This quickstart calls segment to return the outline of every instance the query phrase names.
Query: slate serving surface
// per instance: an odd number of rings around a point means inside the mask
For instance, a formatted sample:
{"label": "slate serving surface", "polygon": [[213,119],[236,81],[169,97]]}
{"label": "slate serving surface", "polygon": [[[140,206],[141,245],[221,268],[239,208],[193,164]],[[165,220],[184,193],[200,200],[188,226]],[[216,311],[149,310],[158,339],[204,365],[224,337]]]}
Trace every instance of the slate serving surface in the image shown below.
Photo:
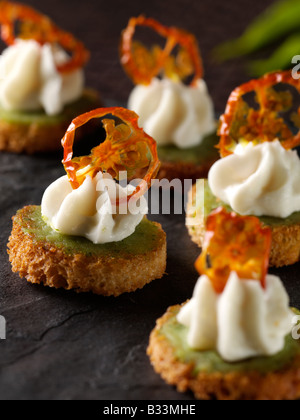
{"label": "slate serving surface", "polygon": [[[116,298],[107,298],[31,285],[11,272],[6,251],[6,243],[11,230],[11,216],[20,208],[28,204],[39,204],[44,190],[52,181],[64,173],[57,155],[37,158],[0,154],[0,198],[1,208],[0,231],[1,250],[0,257],[0,314],[6,317],[7,325],[7,340],[0,340],[0,399],[169,399],[179,400],[192,398],[189,394],[181,395],[165,384],[154,372],[145,353],[149,335],[157,320],[170,305],[181,303],[190,297],[197,278],[193,265],[200,251],[191,242],[184,225],[184,216],[150,216],[162,224],[168,236],[168,259],[167,274],[163,279],[155,281],[142,290]],[[300,289],[297,285],[299,273],[299,264],[291,267],[271,271],[281,276],[291,297],[291,304],[300,307]]]}
{"label": "slate serving surface", "polygon": [[[198,249],[190,240],[184,225],[184,216],[149,216],[163,225],[168,237],[168,259],[167,274],[163,279],[155,281],[140,291],[117,298],[105,298],[88,294],[81,294],[31,285],[11,272],[6,251],[6,245],[11,229],[11,218],[18,209],[28,204],[40,204],[42,195],[47,186],[64,173],[61,161],[61,153],[38,157],[18,156],[2,153],[0,160],[0,315],[5,316],[7,323],[7,340],[0,340],[0,399],[108,399],[146,400],[159,399],[181,400],[193,398],[190,394],[182,395],[166,384],[154,372],[146,355],[149,334],[155,325],[156,319],[162,315],[170,305],[181,303],[191,296],[197,277],[193,264],[199,253]],[[177,0],[171,2],[151,1],[140,6],[140,2],[111,2],[47,1],[27,1],[49,14],[62,26],[74,32],[85,41],[92,50],[93,61],[87,70],[88,85],[99,88],[106,102],[124,103],[131,88],[118,63],[116,45],[120,31],[125,25],[130,16],[143,12],[172,24],[182,26],[195,32],[204,46],[204,54],[207,58],[209,49],[223,37],[237,35],[247,21],[271,2],[266,0],[250,6],[248,1],[242,0],[238,2]],[[239,64],[230,64],[222,73],[209,64],[208,81],[218,110],[222,110],[231,89],[242,81],[247,80]],[[270,271],[281,276],[291,297],[291,304],[300,307],[299,264],[291,267]],[[224,19],[231,20],[231,27],[223,26]],[[99,37],[95,36],[97,30],[102,31]],[[232,16],[224,15],[225,8]],[[67,13],[72,5],[72,13]]]}

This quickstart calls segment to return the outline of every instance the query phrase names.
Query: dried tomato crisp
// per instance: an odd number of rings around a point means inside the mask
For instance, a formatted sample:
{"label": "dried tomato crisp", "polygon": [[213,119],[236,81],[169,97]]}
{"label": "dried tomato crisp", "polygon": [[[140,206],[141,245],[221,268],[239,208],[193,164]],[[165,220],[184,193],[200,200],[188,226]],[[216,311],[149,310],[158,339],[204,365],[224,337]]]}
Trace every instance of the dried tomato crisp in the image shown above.
{"label": "dried tomato crisp", "polygon": [[[119,107],[113,107],[111,108],[100,108],[79,116],[73,120],[62,141],[64,152],[64,156],[63,163],[73,189],[77,189],[83,182],[88,174],[92,178],[99,172],[105,172],[110,174],[114,179],[119,180],[119,176],[120,172],[127,172],[128,178],[132,178],[137,171],[141,169],[145,169],[146,173],[143,179],[131,194],[127,196],[127,202],[133,197],[138,198],[144,194],[151,184],[151,180],[156,177],[160,166],[157,154],[156,142],[141,129],[138,125],[138,115],[132,111]],[[79,157],[73,157],[73,145],[76,130],[94,118],[101,118],[107,135],[105,141],[91,151],[91,155]],[[114,117],[121,121],[120,123],[110,117]],[[116,205],[120,204],[117,199]]]}
{"label": "dried tomato crisp", "polygon": [[262,226],[261,222],[256,217],[248,216],[240,216],[234,213],[227,213],[225,209],[219,208],[208,217],[202,253],[196,262],[196,269],[202,275],[207,275],[210,279],[217,293],[222,293],[225,287],[231,272],[236,272],[240,279],[251,279],[259,281],[264,288],[265,286],[265,280],[269,264],[269,258],[271,246],[271,230]]}
{"label": "dried tomato crisp", "polygon": [[[42,45],[46,43],[55,44],[59,45],[71,54],[71,58],[66,63],[57,66],[57,70],[62,73],[66,73],[82,67],[88,61],[89,53],[82,42],[78,40],[71,34],[59,28],[52,22],[50,18],[40,13],[28,6],[18,3],[7,1],[0,1],[0,14],[1,36],[2,40],[8,45],[13,45],[17,38],[26,40],[30,39],[36,41]],[[19,34],[15,33],[17,25],[19,28]]]}
{"label": "dried tomato crisp", "polygon": [[[219,131],[220,141],[218,146],[222,157],[232,154],[236,146],[240,142],[252,142],[256,144],[269,141],[280,140],[282,145],[286,149],[290,149],[300,145],[300,106],[295,110],[292,92],[288,90],[276,90],[276,86],[281,85],[288,85],[296,90],[300,95],[300,80],[295,80],[292,76],[292,71],[270,73],[259,79],[251,81],[235,89],[230,96],[226,109],[225,114],[221,117]],[[255,100],[258,107],[249,105],[245,99],[245,95],[255,92]],[[293,125],[299,129],[296,135],[293,131],[290,125],[289,126],[282,115],[290,112],[290,120]]]}
{"label": "dried tomato crisp", "polygon": [[[184,80],[193,75],[191,85],[195,85],[197,81],[203,76],[203,68],[202,61],[196,39],[192,34],[184,30],[174,27],[167,27],[152,18],[147,18],[143,16],[131,18],[126,29],[122,33],[120,47],[120,54],[121,62],[126,72],[135,84],[150,84],[152,79],[164,73],[167,77],[177,80]],[[143,26],[151,29],[161,36],[166,39],[164,49],[157,45],[153,46],[150,50],[141,43],[133,39],[137,26]],[[178,47],[178,51],[174,50]]]}

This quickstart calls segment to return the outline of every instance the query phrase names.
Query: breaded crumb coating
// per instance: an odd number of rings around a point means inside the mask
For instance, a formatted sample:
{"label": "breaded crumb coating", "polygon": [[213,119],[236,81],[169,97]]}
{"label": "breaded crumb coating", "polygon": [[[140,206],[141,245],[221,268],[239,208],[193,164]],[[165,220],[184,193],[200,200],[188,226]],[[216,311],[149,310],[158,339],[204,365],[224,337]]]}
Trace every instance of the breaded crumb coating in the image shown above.
{"label": "breaded crumb coating", "polygon": [[179,304],[178,306],[170,308],[162,318],[158,319],[156,326],[150,337],[150,341],[147,353],[155,370],[168,384],[176,386],[177,390],[180,392],[192,391],[197,399],[210,400],[292,400],[300,398],[300,355],[296,356],[295,358],[287,368],[276,371],[263,374],[259,372],[234,372],[230,373],[214,372],[201,372],[194,374],[194,363],[184,363],[176,357],[174,350],[167,339],[161,333],[161,329],[174,315],[180,308]]}
{"label": "breaded crumb coating", "polygon": [[[292,225],[287,225],[283,224],[274,226],[268,225],[272,231],[272,244],[270,256],[270,267],[281,267],[296,264],[300,259],[300,223],[296,223]],[[202,209],[199,209],[195,215],[195,210],[193,204],[193,199],[196,193],[196,183],[190,192],[187,207],[187,216],[189,220],[194,219],[195,223],[187,226],[188,231],[192,241],[200,247],[202,247],[205,231],[205,223]]]}
{"label": "breaded crumb coating", "polygon": [[18,212],[13,219],[13,227],[8,246],[9,257],[13,272],[19,273],[21,278],[26,278],[28,282],[57,288],[72,289],[78,292],[92,292],[99,295],[110,296],[118,296],[126,292],[132,292],[143,287],[150,282],[163,276],[166,269],[166,235],[159,224],[152,222],[148,222],[153,227],[152,238],[152,246],[135,254],[126,251],[113,253],[105,252],[99,253],[90,251],[93,244],[89,245],[89,252],[67,251],[64,247],[58,246],[52,242],[37,236],[34,231],[36,227],[31,215],[37,208],[36,206],[27,206]]}

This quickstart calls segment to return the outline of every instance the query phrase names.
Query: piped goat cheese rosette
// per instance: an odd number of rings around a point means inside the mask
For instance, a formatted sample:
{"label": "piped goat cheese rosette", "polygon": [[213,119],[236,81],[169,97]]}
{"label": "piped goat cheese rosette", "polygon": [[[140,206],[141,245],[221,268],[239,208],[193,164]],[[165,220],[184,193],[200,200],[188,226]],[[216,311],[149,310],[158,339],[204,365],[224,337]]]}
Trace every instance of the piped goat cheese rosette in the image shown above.
{"label": "piped goat cheese rosette", "polygon": [[[41,206],[29,206],[19,211],[14,218],[12,234],[8,245],[12,269],[30,282],[80,291],[91,291],[97,294],[115,296],[141,288],[153,280],[163,276],[166,268],[166,236],[159,224],[149,221],[146,217],[148,210],[147,202],[144,196],[159,170],[159,164],[155,141],[138,126],[138,116],[133,112],[123,108],[100,108],[77,117],[73,120],[62,141],[64,152],[63,164],[67,174],[52,183],[44,193]],[[73,146],[77,130],[93,119],[101,119],[106,132],[106,139],[91,151],[89,156],[73,157]],[[144,170],[143,179],[139,179],[137,185],[127,184],[123,187],[122,182],[125,174],[134,179],[136,172]]]}
{"label": "piped goat cheese rosette", "polygon": [[[190,194],[188,213],[190,223],[189,230],[193,240],[202,247],[205,230],[205,221],[208,214],[220,205],[241,215],[251,215],[259,217],[264,224],[272,229],[272,243],[270,264],[276,266],[290,265],[300,261],[300,160],[296,148],[300,143],[300,108],[299,103],[300,83],[292,78],[291,71],[268,74],[260,79],[251,81],[235,89],[229,99],[225,113],[221,118],[219,130],[220,140],[218,147],[222,158],[211,167],[208,176],[208,181],[203,182],[199,181]],[[201,205],[197,207],[196,202],[197,198],[202,197]]]}
{"label": "piped goat cheese rosette", "polygon": [[0,1],[0,15],[1,37],[7,46],[0,56],[0,150],[19,153],[24,152],[29,154],[60,149],[60,140],[74,117],[95,108],[101,104],[97,91],[85,88],[84,73],[83,69],[89,58],[89,53],[84,44],[69,33],[56,26],[50,18],[23,4],[7,1]]}
{"label": "piped goat cheese rosette", "polygon": [[[196,38],[190,32],[174,27],[168,27],[151,18],[140,16],[136,18],[131,18],[126,29],[122,33],[120,48],[120,59],[125,71],[136,86],[131,93],[128,102],[128,108],[134,110],[140,117],[139,122],[146,132],[156,140],[158,145],[158,152],[162,165],[158,178],[195,179],[206,176],[209,168],[218,157],[217,153],[214,147],[217,143],[215,118],[213,104],[203,77],[203,66]],[[149,48],[135,39],[136,30],[142,28],[154,32],[152,39],[158,35],[162,38],[164,46],[155,45]]]}
{"label": "piped goat cheese rosette", "polygon": [[208,216],[202,252],[195,265],[200,275],[194,290],[193,297],[186,303],[169,308],[165,315],[157,321],[157,325],[151,334],[148,350],[148,354],[154,368],[167,383],[177,386],[178,391],[184,392],[190,390],[200,399],[241,400],[291,400],[299,398],[300,394],[299,374],[300,370],[300,350],[299,341],[294,338],[292,333],[295,326],[295,317],[300,312],[290,308],[288,295],[279,277],[268,274],[269,259],[272,233],[270,228],[266,227],[255,216],[240,216],[223,208],[219,208]]}

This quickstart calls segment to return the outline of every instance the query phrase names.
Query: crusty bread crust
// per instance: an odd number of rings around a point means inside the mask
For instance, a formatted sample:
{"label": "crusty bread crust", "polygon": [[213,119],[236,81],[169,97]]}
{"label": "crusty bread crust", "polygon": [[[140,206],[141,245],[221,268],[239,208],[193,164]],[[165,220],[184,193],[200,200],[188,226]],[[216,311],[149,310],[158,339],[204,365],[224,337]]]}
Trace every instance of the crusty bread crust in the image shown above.
{"label": "crusty bread crust", "polygon": [[71,121],[65,121],[65,122],[50,126],[46,125],[39,125],[35,123],[29,124],[20,124],[12,123],[0,120],[0,151],[5,151],[20,154],[20,153],[33,154],[43,152],[51,152],[61,149],[61,141]]}
{"label": "crusty bread crust", "polygon": [[189,234],[193,242],[201,248],[203,244],[205,233],[205,222],[204,215],[202,211],[197,211],[197,214],[195,214],[195,209],[193,204],[194,202],[194,198],[196,194],[197,185],[195,183],[190,190],[188,194],[188,199],[186,211],[186,225]]}
{"label": "crusty bread crust", "polygon": [[116,258],[104,256],[77,254],[70,255],[52,244],[36,240],[32,234],[25,233],[16,219],[22,216],[22,211],[25,215],[29,207],[25,207],[18,215],[13,217],[13,227],[8,246],[9,257],[13,272],[19,273],[21,278],[26,278],[28,282],[39,284],[56,288],[73,289],[78,292],[92,292],[99,295],[110,296],[116,296],[142,288],[153,280],[161,278],[164,274],[166,269],[166,235],[159,224],[155,224],[159,226],[156,249],[143,254]]}
{"label": "crusty bread crust", "polygon": [[[272,244],[270,256],[270,267],[281,267],[295,264],[300,261],[300,224],[295,224],[290,226],[284,225],[271,227],[272,233]],[[192,241],[198,245],[201,249],[203,243],[205,232],[205,225],[203,213],[200,210],[195,217],[193,205],[193,198],[196,193],[196,186],[195,184],[189,193],[187,208],[187,218],[196,222],[193,224],[187,224],[187,228]]]}
{"label": "crusty bread crust", "polygon": [[283,370],[268,373],[264,375],[258,372],[249,372],[239,373],[235,372],[223,374],[219,372],[211,373],[201,372],[196,376],[193,375],[193,363],[187,364],[179,360],[176,356],[172,347],[167,340],[160,332],[161,328],[168,320],[174,316],[174,310],[180,309],[180,305],[170,308],[164,316],[158,320],[155,328],[151,334],[147,353],[155,370],[168,384],[176,386],[179,392],[184,392],[191,390],[197,399],[209,400],[213,399],[224,400],[294,400],[300,398],[300,356],[296,357],[291,366]]}
{"label": "crusty bread crust", "polygon": [[[52,152],[62,150],[61,141],[73,118],[77,117],[73,112],[66,114],[58,123],[40,124],[36,122],[28,123],[22,123],[10,122],[0,119],[0,151],[4,151],[18,154],[25,153],[30,155],[38,153]],[[83,106],[80,113],[87,112],[102,105],[101,100],[98,93],[91,89],[85,89],[83,96],[90,98],[90,102]],[[95,124],[91,123],[82,127],[77,131],[75,139],[77,141],[81,139],[85,136],[91,134],[95,128]]]}
{"label": "crusty bread crust", "polygon": [[179,179],[182,181],[191,179],[194,183],[198,179],[207,178],[209,171],[211,167],[215,162],[215,160],[211,160],[202,165],[198,165],[191,163],[182,161],[174,163],[175,162],[169,162],[161,161],[161,167],[157,177],[159,180],[166,179],[170,181],[174,179]]}
{"label": "crusty bread crust", "polygon": [[[175,163],[171,162],[160,161],[161,165],[158,174],[156,178],[160,181],[165,179],[170,182],[175,179],[179,179],[182,183],[186,180],[192,180],[194,184],[198,179],[206,178],[210,169],[214,162],[208,162],[204,165],[198,166],[192,163],[184,162],[179,162]],[[135,177],[136,179],[144,177],[145,173],[145,169],[141,169],[136,171]]]}

